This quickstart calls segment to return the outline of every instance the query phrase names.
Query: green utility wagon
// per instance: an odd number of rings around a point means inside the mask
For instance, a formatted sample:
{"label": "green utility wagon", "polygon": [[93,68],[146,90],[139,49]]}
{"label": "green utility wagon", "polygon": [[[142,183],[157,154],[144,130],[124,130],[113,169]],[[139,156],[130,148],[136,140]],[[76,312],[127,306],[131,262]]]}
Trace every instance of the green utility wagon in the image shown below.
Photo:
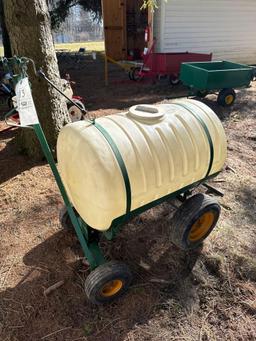
{"label": "green utility wagon", "polygon": [[227,61],[213,61],[211,62],[203,62],[183,63],[181,67],[181,73],[180,78],[184,85],[189,87],[191,95],[195,95],[199,97],[204,97],[210,93],[215,93],[218,91],[217,103],[223,106],[230,106],[234,103],[236,96],[234,89],[235,88],[249,87],[254,75],[254,68],[247,65],[239,64]]}

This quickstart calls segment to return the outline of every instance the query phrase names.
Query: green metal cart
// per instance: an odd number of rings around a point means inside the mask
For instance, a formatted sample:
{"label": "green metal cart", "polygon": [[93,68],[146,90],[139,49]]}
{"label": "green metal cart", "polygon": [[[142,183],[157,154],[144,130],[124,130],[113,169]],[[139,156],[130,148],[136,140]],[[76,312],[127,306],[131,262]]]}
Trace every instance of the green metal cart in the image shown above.
{"label": "green metal cart", "polygon": [[239,64],[227,61],[213,61],[209,62],[204,62],[182,63],[180,78],[184,85],[190,88],[190,95],[195,95],[199,97],[205,97],[207,94],[219,91],[217,102],[223,106],[229,106],[234,103],[236,96],[234,89],[235,88],[249,87],[252,80],[253,80],[255,72],[254,68],[247,65]]}
{"label": "green metal cart", "polygon": [[[205,177],[201,180],[166,196],[152,202],[131,212],[131,190],[127,171],[121,155],[115,143],[111,137],[106,131],[102,130],[102,133],[107,140],[118,162],[123,175],[126,191],[127,210],[124,215],[114,220],[108,230],[104,232],[100,232],[87,225],[78,214],[70,201],[54,160],[53,156],[39,122],[28,126],[19,126],[17,127],[33,129],[39,141],[46,159],[49,164],[65,204],[65,208],[61,211],[60,218],[61,223],[64,228],[70,228],[74,229],[84,254],[91,268],[91,272],[88,276],[85,282],[85,292],[89,301],[96,304],[100,304],[109,302],[123,294],[128,288],[132,279],[132,275],[130,270],[126,264],[118,261],[107,261],[100,250],[99,243],[100,238],[104,237],[108,240],[112,240],[126,222],[135,216],[167,200],[176,198],[180,200],[182,203],[175,213],[170,224],[169,234],[168,238],[178,247],[187,250],[197,248],[211,232],[217,223],[220,213],[220,206],[215,199],[204,194],[200,193],[192,195],[192,190],[202,184],[208,179],[218,174],[216,173],[210,176],[214,155],[214,149],[212,139],[207,127],[201,119],[197,118],[203,129],[208,140],[209,146],[209,165]],[[14,67],[20,69],[20,73],[13,78],[17,81],[26,77],[27,64],[30,60],[26,58],[16,58],[2,60],[6,68],[12,71]],[[7,124],[16,126],[9,118],[15,109],[4,116]],[[87,120],[98,129],[101,129],[96,120]],[[40,75],[61,93],[48,79],[41,70]],[[195,117],[196,113],[191,112]]]}

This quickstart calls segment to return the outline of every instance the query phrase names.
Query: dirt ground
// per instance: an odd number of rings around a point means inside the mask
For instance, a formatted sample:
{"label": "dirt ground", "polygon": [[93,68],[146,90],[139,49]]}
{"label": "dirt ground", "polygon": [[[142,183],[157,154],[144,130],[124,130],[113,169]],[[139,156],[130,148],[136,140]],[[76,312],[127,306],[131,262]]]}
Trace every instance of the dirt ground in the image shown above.
{"label": "dirt ground", "polygon": [[[0,315],[0,341],[9,341],[66,340],[132,341],[149,340],[159,341],[180,340],[188,341],[225,340],[256,340],[256,142],[256,112],[255,108],[256,84],[249,89],[238,91],[236,102],[231,109],[217,107],[214,94],[203,100],[221,117],[228,139],[228,157],[223,172],[212,181],[213,186],[225,193],[224,198],[218,197],[222,207],[220,222],[201,249],[191,252],[180,251],[168,241],[168,227],[173,210],[170,204],[166,203],[137,217],[127,224],[113,243],[101,242],[108,259],[121,260],[129,264],[134,274],[134,280],[128,293],[117,301],[107,306],[94,306],[88,303],[85,297],[83,285],[89,269],[84,263],[79,245],[73,233],[62,230],[58,220],[58,215],[62,200],[48,166],[44,163],[34,163],[26,157],[17,153],[13,139],[18,130],[11,130],[0,134]],[[159,102],[187,93],[183,86],[171,87],[165,79],[154,84],[149,80],[139,83],[129,81],[127,75],[115,67],[111,67],[110,86],[104,87],[103,64],[99,57],[96,62],[89,58],[65,58],[60,64],[62,74],[68,72],[76,83],[75,93],[85,98],[87,107],[94,116],[107,115],[127,108],[134,104]],[[48,296],[44,296],[44,289],[63,279],[65,284]],[[4,129],[4,123],[0,123],[0,128]]]}

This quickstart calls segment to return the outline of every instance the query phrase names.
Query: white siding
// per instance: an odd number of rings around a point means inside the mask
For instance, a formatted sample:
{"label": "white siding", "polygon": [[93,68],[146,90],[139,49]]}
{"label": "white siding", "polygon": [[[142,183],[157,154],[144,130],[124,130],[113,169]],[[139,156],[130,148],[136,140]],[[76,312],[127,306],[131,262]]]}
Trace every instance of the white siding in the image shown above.
{"label": "white siding", "polygon": [[162,14],[162,10],[163,6],[159,0],[158,8],[155,11],[154,15],[153,26],[154,38],[156,39],[155,46],[155,51],[160,52],[162,52],[162,47],[161,49],[162,43],[162,33],[163,25],[161,25],[161,23],[164,19]]}
{"label": "white siding", "polygon": [[162,52],[182,52],[186,51],[204,53],[213,53],[213,59],[237,61],[243,63],[256,64],[256,0],[166,0],[159,0],[159,8],[155,11],[154,20],[154,34],[157,40],[157,51]]}

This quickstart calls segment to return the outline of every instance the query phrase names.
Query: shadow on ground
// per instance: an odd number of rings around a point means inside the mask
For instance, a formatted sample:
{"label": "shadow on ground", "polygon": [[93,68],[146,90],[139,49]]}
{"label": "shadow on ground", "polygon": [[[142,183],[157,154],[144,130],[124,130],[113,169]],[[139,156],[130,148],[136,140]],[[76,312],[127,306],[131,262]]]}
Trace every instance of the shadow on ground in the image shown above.
{"label": "shadow on ground", "polygon": [[16,146],[15,137],[17,133],[17,129],[10,130],[0,132],[0,142],[4,142],[5,146],[0,152],[0,170],[1,168],[0,177],[0,184],[8,180],[25,171],[30,169],[35,166],[43,165],[45,163],[31,160],[30,158],[18,152],[18,147]]}
{"label": "shadow on ground", "polygon": [[[129,223],[118,237],[112,242],[101,241],[107,258],[123,261],[130,266],[134,274],[134,280],[128,293],[112,304],[103,306],[95,306],[87,302],[83,288],[85,279],[89,272],[89,268],[81,263],[81,249],[73,233],[65,231],[58,232],[26,254],[24,258],[23,279],[13,288],[9,288],[0,294],[0,330],[5,339],[24,341],[45,339],[50,340],[72,340],[78,338],[90,340],[122,340],[133,327],[147,323],[159,310],[170,309],[170,300],[176,299],[180,309],[191,311],[195,289],[191,275],[192,270],[201,252],[201,248],[192,252],[185,252],[178,249],[169,242],[167,227],[169,205],[165,204],[148,214],[141,215]],[[65,280],[64,285],[45,298],[43,289],[61,280]],[[60,329],[58,333],[46,336]]]}
{"label": "shadow on ground", "polygon": [[[109,71],[108,86],[105,85],[104,74],[104,61],[99,55],[94,62],[90,56],[84,56],[77,63],[71,55],[68,59],[59,61],[59,66],[63,77],[67,72],[76,83],[74,90],[75,93],[84,97],[87,108],[91,111],[100,110],[102,115],[110,109],[123,110],[140,103],[154,103],[162,101],[166,99],[175,98],[182,96],[186,97],[189,93],[188,89],[180,84],[175,86],[171,85],[167,76],[160,79],[153,79],[145,77],[143,80],[137,82],[129,80],[128,73],[124,71],[121,67],[109,63]],[[217,95],[211,95],[198,99],[211,107],[218,115],[222,120],[227,119],[234,108],[240,109],[244,104],[249,105],[247,98],[249,91],[248,89],[238,91],[235,105],[229,108],[222,108],[217,103]]]}

